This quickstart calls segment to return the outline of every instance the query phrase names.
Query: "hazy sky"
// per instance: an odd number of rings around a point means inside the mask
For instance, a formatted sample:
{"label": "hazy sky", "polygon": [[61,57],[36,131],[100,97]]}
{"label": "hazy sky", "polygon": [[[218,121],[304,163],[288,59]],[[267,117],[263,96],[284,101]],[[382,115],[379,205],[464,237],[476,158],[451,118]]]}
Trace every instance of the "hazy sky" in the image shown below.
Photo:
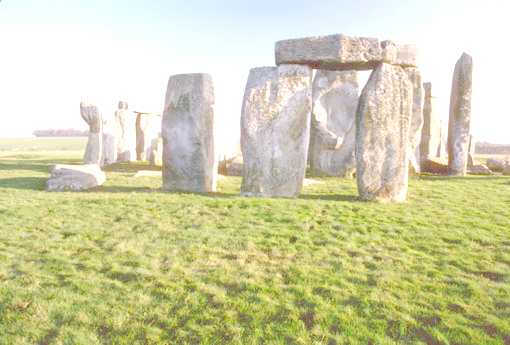
{"label": "hazy sky", "polygon": [[28,136],[34,129],[57,128],[87,128],[79,113],[79,103],[82,97],[97,101],[106,115],[111,115],[119,99],[126,99],[134,110],[161,111],[168,77],[179,73],[204,72],[212,74],[215,84],[217,125],[229,135],[221,138],[224,142],[238,137],[241,104],[249,68],[274,64],[274,42],[282,39],[338,33],[374,37],[416,44],[420,52],[419,61],[424,80],[433,82],[433,91],[440,101],[438,112],[447,119],[452,75],[455,63],[463,51],[473,55],[474,66],[473,132],[479,139],[510,144],[510,112],[507,101],[510,72],[506,65],[510,56],[509,25],[510,0],[458,0],[398,1],[366,0],[351,1],[329,0],[256,1],[226,0],[207,1],[191,0],[2,0],[0,6],[0,113],[4,120],[0,126],[0,136]]}

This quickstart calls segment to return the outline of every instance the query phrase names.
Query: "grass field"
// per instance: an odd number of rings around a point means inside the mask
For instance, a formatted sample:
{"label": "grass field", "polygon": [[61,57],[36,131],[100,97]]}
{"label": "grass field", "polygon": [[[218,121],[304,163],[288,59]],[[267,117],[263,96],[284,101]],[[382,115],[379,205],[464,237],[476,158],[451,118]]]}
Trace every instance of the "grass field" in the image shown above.
{"label": "grass field", "polygon": [[148,168],[144,164],[118,165],[108,169],[106,185],[84,193],[50,193],[43,191],[50,163],[80,163],[82,145],[68,138],[59,142],[9,143],[0,140],[0,344],[369,344],[495,344],[510,345],[510,176],[453,178],[424,176],[410,180],[409,202],[399,205],[358,202],[355,181],[331,178],[320,179],[320,183],[306,187],[299,199],[248,199],[237,196],[241,180],[233,177],[220,180],[218,193],[206,195],[168,193],[160,191],[161,178],[152,177],[133,178],[135,171]]}

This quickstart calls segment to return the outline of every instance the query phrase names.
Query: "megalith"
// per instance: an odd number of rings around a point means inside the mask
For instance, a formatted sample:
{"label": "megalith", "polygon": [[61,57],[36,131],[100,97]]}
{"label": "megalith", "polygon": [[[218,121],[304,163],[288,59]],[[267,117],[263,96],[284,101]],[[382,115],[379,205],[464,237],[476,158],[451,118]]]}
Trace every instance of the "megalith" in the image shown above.
{"label": "megalith", "polygon": [[102,146],[103,146],[102,142],[103,140],[102,135],[102,116],[97,106],[89,103],[81,102],[80,105],[80,110],[81,116],[89,126],[89,133],[88,140],[83,160],[85,164],[93,164],[102,165],[102,155],[103,151]]}
{"label": "megalith", "polygon": [[406,68],[409,79],[412,84],[413,98],[412,112],[409,131],[409,151],[410,167],[414,173],[421,173],[420,145],[423,122],[423,102],[424,98],[421,74],[417,68]]}
{"label": "megalith", "polygon": [[102,164],[103,166],[110,165],[116,163],[117,159],[117,144],[116,125],[114,117],[112,115],[108,116],[103,116],[103,147]]}
{"label": "megalith", "polygon": [[432,84],[429,82],[423,84],[424,92],[423,119],[423,124],[421,136],[420,151],[420,157],[422,162],[430,158],[441,157],[442,146],[441,131],[441,123],[440,118],[435,108],[436,106],[435,102],[436,100],[432,93]]}
{"label": "megalith", "polygon": [[46,183],[46,191],[78,191],[85,190],[102,185],[106,180],[106,175],[97,164],[75,165],[68,165],[58,164],[50,167],[50,177]]}
{"label": "megalith", "polygon": [[136,154],[137,160],[143,161],[148,160],[148,152],[154,138],[157,138],[159,131],[159,127],[161,123],[161,118],[158,114],[141,112],[136,112]]}
{"label": "megalith", "polygon": [[318,70],[314,76],[312,91],[312,116],[310,134],[309,160],[312,173],[317,176],[329,176],[352,177],[355,170],[355,120],[358,101],[358,80],[356,71],[334,71]]}
{"label": "megalith", "polygon": [[473,135],[470,135],[468,149],[468,159],[467,166],[468,168],[472,168],[475,164],[475,155],[476,141]]}
{"label": "megalith", "polygon": [[472,75],[473,65],[471,56],[464,52],[456,64],[453,76],[450,104],[450,108],[448,134],[448,150],[449,174],[455,176],[462,176],[466,175],[467,168],[471,123],[471,108],[472,86]]}
{"label": "megalith", "polygon": [[120,101],[118,105],[118,109],[115,113],[117,146],[117,160],[120,162],[136,161],[136,138],[135,117],[133,113],[128,110],[128,102]]}
{"label": "megalith", "polygon": [[212,77],[207,74],[182,74],[169,77],[165,101],[162,123],[163,153],[163,189],[171,191],[206,192],[212,192],[216,190],[217,168],[214,146],[214,91]]}
{"label": "megalith", "polygon": [[275,59],[277,65],[288,64],[295,64],[306,65],[316,69],[331,70],[370,70],[376,68],[379,64],[383,62],[406,67],[416,67],[416,47],[412,45],[404,45],[396,44],[390,41],[380,41],[376,38],[357,37],[340,34],[333,35],[310,37],[277,41],[275,47]]}
{"label": "megalith", "polygon": [[408,74],[402,67],[381,63],[372,73],[360,96],[356,117],[356,153],[357,168],[356,173],[358,188],[361,199],[366,200],[401,202],[406,200],[408,186],[409,146],[409,131],[412,114],[413,96],[413,86],[409,79]]}
{"label": "megalith", "polygon": [[291,65],[282,65],[278,67],[263,67],[251,69],[248,79],[243,100],[241,119],[241,146],[243,157],[243,177],[241,189],[241,194],[245,196],[284,197],[297,197],[302,189],[306,167],[309,141],[312,98],[311,94],[312,70],[309,66]]}

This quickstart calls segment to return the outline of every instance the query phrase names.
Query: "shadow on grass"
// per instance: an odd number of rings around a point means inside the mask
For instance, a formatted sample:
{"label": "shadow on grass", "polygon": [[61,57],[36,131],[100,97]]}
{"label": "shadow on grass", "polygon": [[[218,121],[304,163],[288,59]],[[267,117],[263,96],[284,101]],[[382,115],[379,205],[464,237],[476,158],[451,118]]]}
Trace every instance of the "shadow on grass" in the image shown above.
{"label": "shadow on grass", "polygon": [[453,182],[462,181],[483,180],[501,180],[505,178],[501,176],[468,176],[464,177],[454,176],[442,176],[437,175],[433,176],[432,175],[424,176],[423,175],[419,177],[419,180],[432,181],[455,181]]}
{"label": "shadow on grass", "polygon": [[132,173],[136,173],[141,170],[156,171],[162,171],[162,168],[158,166],[153,166],[147,163],[139,162],[132,162],[128,163],[116,163],[102,168],[106,172]]}
{"label": "shadow on grass", "polygon": [[357,202],[364,202],[356,195],[351,195],[331,194],[303,194],[298,197],[298,199],[311,200],[315,200],[336,201]]}
{"label": "shadow on grass", "polygon": [[8,178],[0,179],[0,188],[20,189],[23,190],[45,190],[45,185],[47,178],[39,177],[19,177],[17,178]]}

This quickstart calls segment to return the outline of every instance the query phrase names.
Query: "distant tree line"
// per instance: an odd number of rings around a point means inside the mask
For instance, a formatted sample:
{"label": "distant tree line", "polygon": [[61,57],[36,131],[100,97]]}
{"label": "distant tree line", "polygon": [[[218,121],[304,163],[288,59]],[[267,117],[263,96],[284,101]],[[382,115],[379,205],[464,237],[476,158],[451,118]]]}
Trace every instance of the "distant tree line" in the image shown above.
{"label": "distant tree line", "polygon": [[66,129],[47,129],[43,130],[35,130],[33,133],[34,136],[39,137],[84,137],[88,136],[89,132],[88,130]]}
{"label": "distant tree line", "polygon": [[509,154],[510,156],[510,144],[493,144],[485,142],[477,142],[475,148],[475,152],[478,154]]}

